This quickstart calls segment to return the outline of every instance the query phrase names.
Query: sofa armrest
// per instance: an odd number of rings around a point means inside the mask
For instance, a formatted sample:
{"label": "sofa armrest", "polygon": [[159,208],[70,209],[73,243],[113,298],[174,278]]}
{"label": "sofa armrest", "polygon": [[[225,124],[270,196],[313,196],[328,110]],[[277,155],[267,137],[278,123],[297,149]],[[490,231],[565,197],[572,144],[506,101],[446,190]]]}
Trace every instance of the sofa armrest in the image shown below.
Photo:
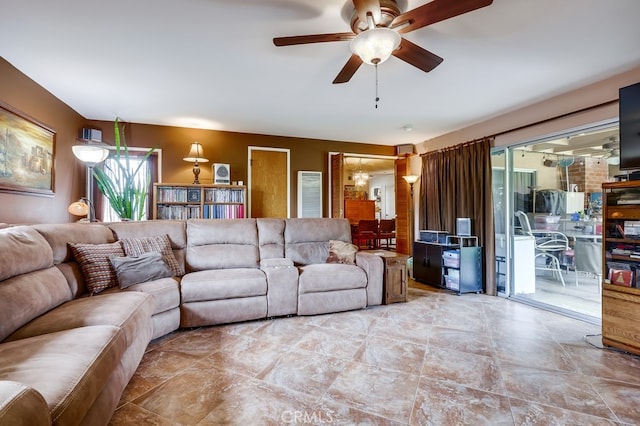
{"label": "sofa armrest", "polygon": [[362,268],[365,272],[367,276],[367,306],[382,304],[383,290],[383,280],[384,266],[382,258],[374,253],[360,252],[360,251],[356,253],[356,265]]}
{"label": "sofa armrest", "polygon": [[24,384],[17,382],[0,380],[0,424],[6,425],[25,426],[30,426],[51,425],[52,423],[48,406],[42,395],[36,390]]}

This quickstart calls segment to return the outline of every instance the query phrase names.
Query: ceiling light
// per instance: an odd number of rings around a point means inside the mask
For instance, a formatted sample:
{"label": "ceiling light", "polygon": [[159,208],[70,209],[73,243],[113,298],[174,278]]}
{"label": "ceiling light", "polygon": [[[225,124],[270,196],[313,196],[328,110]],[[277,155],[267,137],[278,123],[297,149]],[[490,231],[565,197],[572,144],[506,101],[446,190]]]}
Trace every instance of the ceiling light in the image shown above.
{"label": "ceiling light", "polygon": [[350,48],[353,53],[359,56],[362,61],[371,65],[376,65],[385,62],[391,55],[393,51],[397,49],[401,41],[400,35],[395,31],[388,28],[372,28],[358,34],[350,43]]}
{"label": "ceiling light", "polygon": [[413,126],[410,124],[406,124],[402,127],[405,132],[409,132],[413,130]]}

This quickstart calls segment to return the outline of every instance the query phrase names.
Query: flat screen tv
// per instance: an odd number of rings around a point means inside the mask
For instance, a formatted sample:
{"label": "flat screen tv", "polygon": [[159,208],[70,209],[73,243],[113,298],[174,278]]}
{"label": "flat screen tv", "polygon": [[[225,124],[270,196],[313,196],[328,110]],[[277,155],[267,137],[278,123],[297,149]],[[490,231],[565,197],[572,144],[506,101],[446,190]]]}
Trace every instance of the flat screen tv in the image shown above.
{"label": "flat screen tv", "polygon": [[629,170],[640,169],[640,83],[636,83],[619,89],[619,112],[620,134],[620,170]]}

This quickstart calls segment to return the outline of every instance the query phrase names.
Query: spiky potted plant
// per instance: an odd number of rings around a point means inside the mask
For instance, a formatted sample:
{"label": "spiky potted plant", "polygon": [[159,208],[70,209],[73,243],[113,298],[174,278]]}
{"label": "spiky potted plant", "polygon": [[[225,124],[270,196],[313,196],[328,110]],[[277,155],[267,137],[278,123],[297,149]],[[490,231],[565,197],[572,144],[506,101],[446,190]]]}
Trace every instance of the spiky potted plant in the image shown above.
{"label": "spiky potted plant", "polygon": [[[94,175],[98,188],[108,200],[111,207],[122,220],[141,220],[144,214],[151,174],[150,169],[141,167],[156,148],[149,149],[142,160],[133,170],[131,167],[131,160],[128,147],[125,140],[124,131],[124,125],[120,126],[119,118],[115,118],[114,125],[115,151],[113,156],[114,162],[105,163],[103,167],[94,169]],[[146,175],[142,178],[138,175],[146,170]]]}

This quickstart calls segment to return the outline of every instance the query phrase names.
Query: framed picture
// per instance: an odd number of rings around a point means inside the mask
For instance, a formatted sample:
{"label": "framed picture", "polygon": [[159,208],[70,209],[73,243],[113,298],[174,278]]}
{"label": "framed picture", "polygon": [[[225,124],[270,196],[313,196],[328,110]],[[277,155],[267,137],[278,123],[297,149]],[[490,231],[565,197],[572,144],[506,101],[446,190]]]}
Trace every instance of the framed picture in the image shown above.
{"label": "framed picture", "polygon": [[50,196],[54,195],[54,166],[55,132],[37,121],[17,111],[4,103],[0,103],[0,191]]}

